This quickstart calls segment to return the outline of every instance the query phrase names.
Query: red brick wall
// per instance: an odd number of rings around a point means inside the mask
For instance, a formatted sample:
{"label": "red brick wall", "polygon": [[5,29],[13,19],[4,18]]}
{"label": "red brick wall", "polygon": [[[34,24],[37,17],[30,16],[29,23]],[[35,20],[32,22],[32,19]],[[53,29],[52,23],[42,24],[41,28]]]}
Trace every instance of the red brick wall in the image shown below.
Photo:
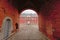
{"label": "red brick wall", "polygon": [[38,18],[39,26],[39,30],[44,34],[46,34],[46,30],[44,29],[46,29],[45,25],[45,21],[44,17],[41,13],[41,11]]}
{"label": "red brick wall", "polygon": [[8,17],[7,16],[12,18],[13,22],[13,29],[15,29],[15,23],[18,23],[18,11],[14,8],[7,2],[4,0],[2,1],[0,1],[0,27],[2,27],[2,25],[4,18]]}
{"label": "red brick wall", "polygon": [[[55,39],[58,40],[59,37],[60,39],[60,1],[56,0],[53,5],[54,7],[50,10],[49,11],[50,15],[51,14],[48,18],[51,22],[52,26],[52,32],[51,30],[52,34],[51,36]],[[48,33],[50,32],[46,33],[49,35]],[[53,40],[52,38],[51,40]],[[50,25],[50,27],[51,27],[51,26]]]}
{"label": "red brick wall", "polygon": [[[51,40],[54,40],[58,38],[60,38],[60,1],[58,0],[52,1],[53,2],[48,4],[48,2],[44,8],[42,8],[42,10],[41,10],[41,15],[39,15],[40,18],[39,18],[39,27],[40,27],[40,31],[42,31],[43,33],[46,34]],[[41,22],[40,20],[42,20]],[[41,18],[43,18],[41,19]],[[45,14],[44,13],[45,13]],[[43,16],[42,16],[43,15]]]}

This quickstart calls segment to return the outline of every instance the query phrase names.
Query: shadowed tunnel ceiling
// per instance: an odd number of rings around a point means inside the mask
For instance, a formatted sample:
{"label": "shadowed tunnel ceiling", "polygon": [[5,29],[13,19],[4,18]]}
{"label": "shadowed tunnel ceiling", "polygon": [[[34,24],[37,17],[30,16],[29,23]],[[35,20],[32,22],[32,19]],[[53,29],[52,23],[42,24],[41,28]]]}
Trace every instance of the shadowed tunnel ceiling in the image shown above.
{"label": "shadowed tunnel ceiling", "polygon": [[[13,7],[17,8],[19,12],[23,9],[28,8],[32,8],[37,10],[35,11],[39,11],[46,7],[46,5],[53,2],[55,0],[51,1],[53,0],[8,0],[8,1]],[[47,9],[51,7],[51,6],[50,4],[50,6],[46,8],[46,12],[50,10]],[[48,13],[47,15],[49,15]]]}

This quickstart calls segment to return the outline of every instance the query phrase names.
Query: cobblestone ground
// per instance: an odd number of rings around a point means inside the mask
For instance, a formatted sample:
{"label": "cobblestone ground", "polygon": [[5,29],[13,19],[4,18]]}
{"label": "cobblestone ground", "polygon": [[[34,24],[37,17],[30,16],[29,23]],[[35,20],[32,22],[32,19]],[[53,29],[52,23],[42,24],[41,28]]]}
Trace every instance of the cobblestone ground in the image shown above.
{"label": "cobblestone ground", "polygon": [[18,32],[13,36],[8,39],[9,40],[49,40],[47,37],[40,32],[37,25],[28,25],[30,24],[26,25],[22,25],[21,23],[20,28],[19,32]]}

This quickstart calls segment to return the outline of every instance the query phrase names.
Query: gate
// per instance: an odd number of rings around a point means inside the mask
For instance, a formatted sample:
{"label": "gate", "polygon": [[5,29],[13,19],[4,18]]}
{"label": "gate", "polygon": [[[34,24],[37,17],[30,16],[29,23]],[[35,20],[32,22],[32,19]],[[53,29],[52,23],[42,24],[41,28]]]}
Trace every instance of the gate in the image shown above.
{"label": "gate", "polygon": [[11,20],[9,19],[7,19],[4,24],[3,31],[3,36],[4,40],[8,40],[6,39],[8,38],[11,26]]}

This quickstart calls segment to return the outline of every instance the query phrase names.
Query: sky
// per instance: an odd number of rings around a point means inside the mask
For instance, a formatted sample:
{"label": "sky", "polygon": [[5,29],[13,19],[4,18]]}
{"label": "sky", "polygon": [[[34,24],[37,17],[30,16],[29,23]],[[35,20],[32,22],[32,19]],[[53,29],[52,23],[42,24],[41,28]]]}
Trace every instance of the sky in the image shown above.
{"label": "sky", "polygon": [[38,16],[36,12],[34,10],[28,9],[26,10],[24,10],[21,14],[21,16],[26,17],[37,17]]}

